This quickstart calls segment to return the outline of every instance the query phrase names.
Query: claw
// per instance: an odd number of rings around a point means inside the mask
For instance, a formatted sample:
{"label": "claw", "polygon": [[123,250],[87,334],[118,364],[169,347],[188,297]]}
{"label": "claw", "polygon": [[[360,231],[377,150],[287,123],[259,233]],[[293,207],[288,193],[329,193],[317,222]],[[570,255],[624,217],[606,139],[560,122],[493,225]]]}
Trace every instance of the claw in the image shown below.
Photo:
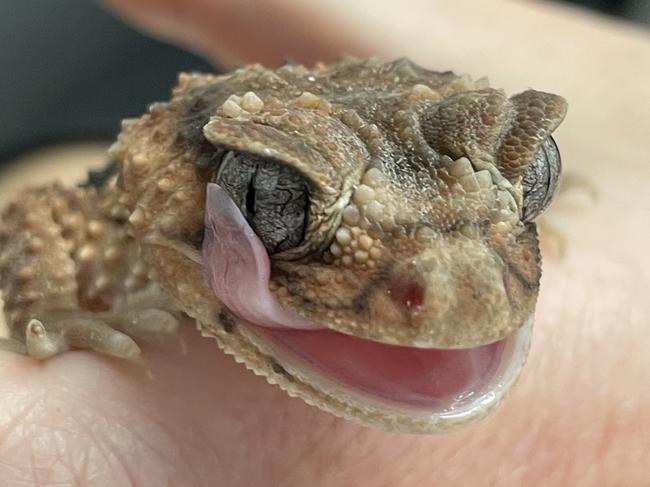
{"label": "claw", "polygon": [[38,360],[45,360],[59,354],[67,349],[62,341],[56,336],[47,332],[42,322],[33,318],[28,324],[26,330],[26,340],[25,342],[27,351],[30,356]]}

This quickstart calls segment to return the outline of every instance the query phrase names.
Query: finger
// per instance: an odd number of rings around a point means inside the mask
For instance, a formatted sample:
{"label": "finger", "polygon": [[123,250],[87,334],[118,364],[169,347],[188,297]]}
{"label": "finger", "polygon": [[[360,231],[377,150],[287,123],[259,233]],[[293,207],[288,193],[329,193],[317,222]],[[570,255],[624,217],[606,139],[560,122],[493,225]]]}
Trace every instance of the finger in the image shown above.
{"label": "finger", "polygon": [[141,28],[158,36],[181,44],[190,49],[204,54],[222,65],[231,65],[243,62],[259,62],[269,65],[275,65],[287,60],[310,64],[316,61],[328,61],[338,57],[342,54],[367,55],[372,51],[355,32],[353,22],[344,23],[342,18],[317,8],[320,2],[295,2],[284,0],[271,0],[263,3],[231,0],[105,0],[105,4]]}

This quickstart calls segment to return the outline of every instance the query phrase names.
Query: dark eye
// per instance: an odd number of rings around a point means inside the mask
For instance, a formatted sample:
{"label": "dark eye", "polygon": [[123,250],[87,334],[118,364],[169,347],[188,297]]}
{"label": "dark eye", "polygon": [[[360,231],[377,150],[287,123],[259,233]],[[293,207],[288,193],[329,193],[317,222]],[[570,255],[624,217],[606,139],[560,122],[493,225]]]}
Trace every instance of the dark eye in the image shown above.
{"label": "dark eye", "polygon": [[522,216],[524,221],[532,221],[538,216],[547,208],[551,201],[557,188],[559,176],[561,172],[561,160],[558,148],[553,138],[549,136],[542,144],[536,153],[533,159],[524,172],[522,181],[523,191],[523,214]]}
{"label": "dark eye", "polygon": [[306,180],[299,172],[292,168],[268,159],[245,153],[230,152],[224,155],[214,181],[227,191],[270,254],[289,250],[301,244],[304,239],[307,222],[309,200],[308,185]]}

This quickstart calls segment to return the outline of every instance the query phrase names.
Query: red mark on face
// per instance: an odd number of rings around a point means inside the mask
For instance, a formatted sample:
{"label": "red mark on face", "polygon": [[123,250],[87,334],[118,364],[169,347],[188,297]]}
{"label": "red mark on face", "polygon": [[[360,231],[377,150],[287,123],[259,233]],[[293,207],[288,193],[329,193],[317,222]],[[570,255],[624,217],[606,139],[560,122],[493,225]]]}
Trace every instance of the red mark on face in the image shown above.
{"label": "red mark on face", "polygon": [[422,305],[423,301],[423,289],[421,285],[417,283],[412,283],[407,287],[402,299],[404,305],[408,308],[416,307]]}
{"label": "red mark on face", "polygon": [[424,290],[422,285],[416,281],[412,281],[401,285],[395,285],[387,292],[395,302],[406,307],[408,310],[422,305],[424,300]]}

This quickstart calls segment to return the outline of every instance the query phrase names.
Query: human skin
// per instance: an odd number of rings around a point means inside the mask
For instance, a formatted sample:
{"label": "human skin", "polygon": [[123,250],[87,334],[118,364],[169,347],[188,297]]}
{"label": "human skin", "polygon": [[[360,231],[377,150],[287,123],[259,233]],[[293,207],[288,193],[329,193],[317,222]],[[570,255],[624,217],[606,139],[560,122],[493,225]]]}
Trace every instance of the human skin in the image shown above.
{"label": "human skin", "polygon": [[[492,84],[513,93],[531,87],[561,94],[570,102],[569,116],[556,134],[567,172],[582,176],[597,192],[596,202],[584,197],[585,189],[571,190],[551,208],[545,228],[560,232],[565,251],[562,257],[548,243],[532,350],[521,380],[502,407],[487,420],[450,435],[432,436],[389,434],[335,418],[286,395],[219,352],[212,340],[200,338],[190,325],[182,328],[181,339],[151,340],[145,345],[143,365],[132,365],[84,352],[69,353],[43,364],[18,356],[0,352],[0,477],[7,486],[70,484],[78,485],[201,486],[382,486],[530,485],[643,486],[650,477],[650,325],[650,224],[650,166],[647,155],[647,135],[650,131],[650,35],[633,28],[551,5],[507,2],[447,2],[307,1],[277,0],[266,2],[264,11],[283,12],[279,18],[264,16],[250,2],[205,0],[111,0],[111,6],[144,28],[205,53],[223,66],[245,60],[273,64],[286,57],[308,62],[335,58],[341,51],[390,57],[405,55],[428,67],[490,76]],[[55,166],[50,177],[69,172],[64,164]],[[0,176],[0,194],[5,191],[8,180]]]}

